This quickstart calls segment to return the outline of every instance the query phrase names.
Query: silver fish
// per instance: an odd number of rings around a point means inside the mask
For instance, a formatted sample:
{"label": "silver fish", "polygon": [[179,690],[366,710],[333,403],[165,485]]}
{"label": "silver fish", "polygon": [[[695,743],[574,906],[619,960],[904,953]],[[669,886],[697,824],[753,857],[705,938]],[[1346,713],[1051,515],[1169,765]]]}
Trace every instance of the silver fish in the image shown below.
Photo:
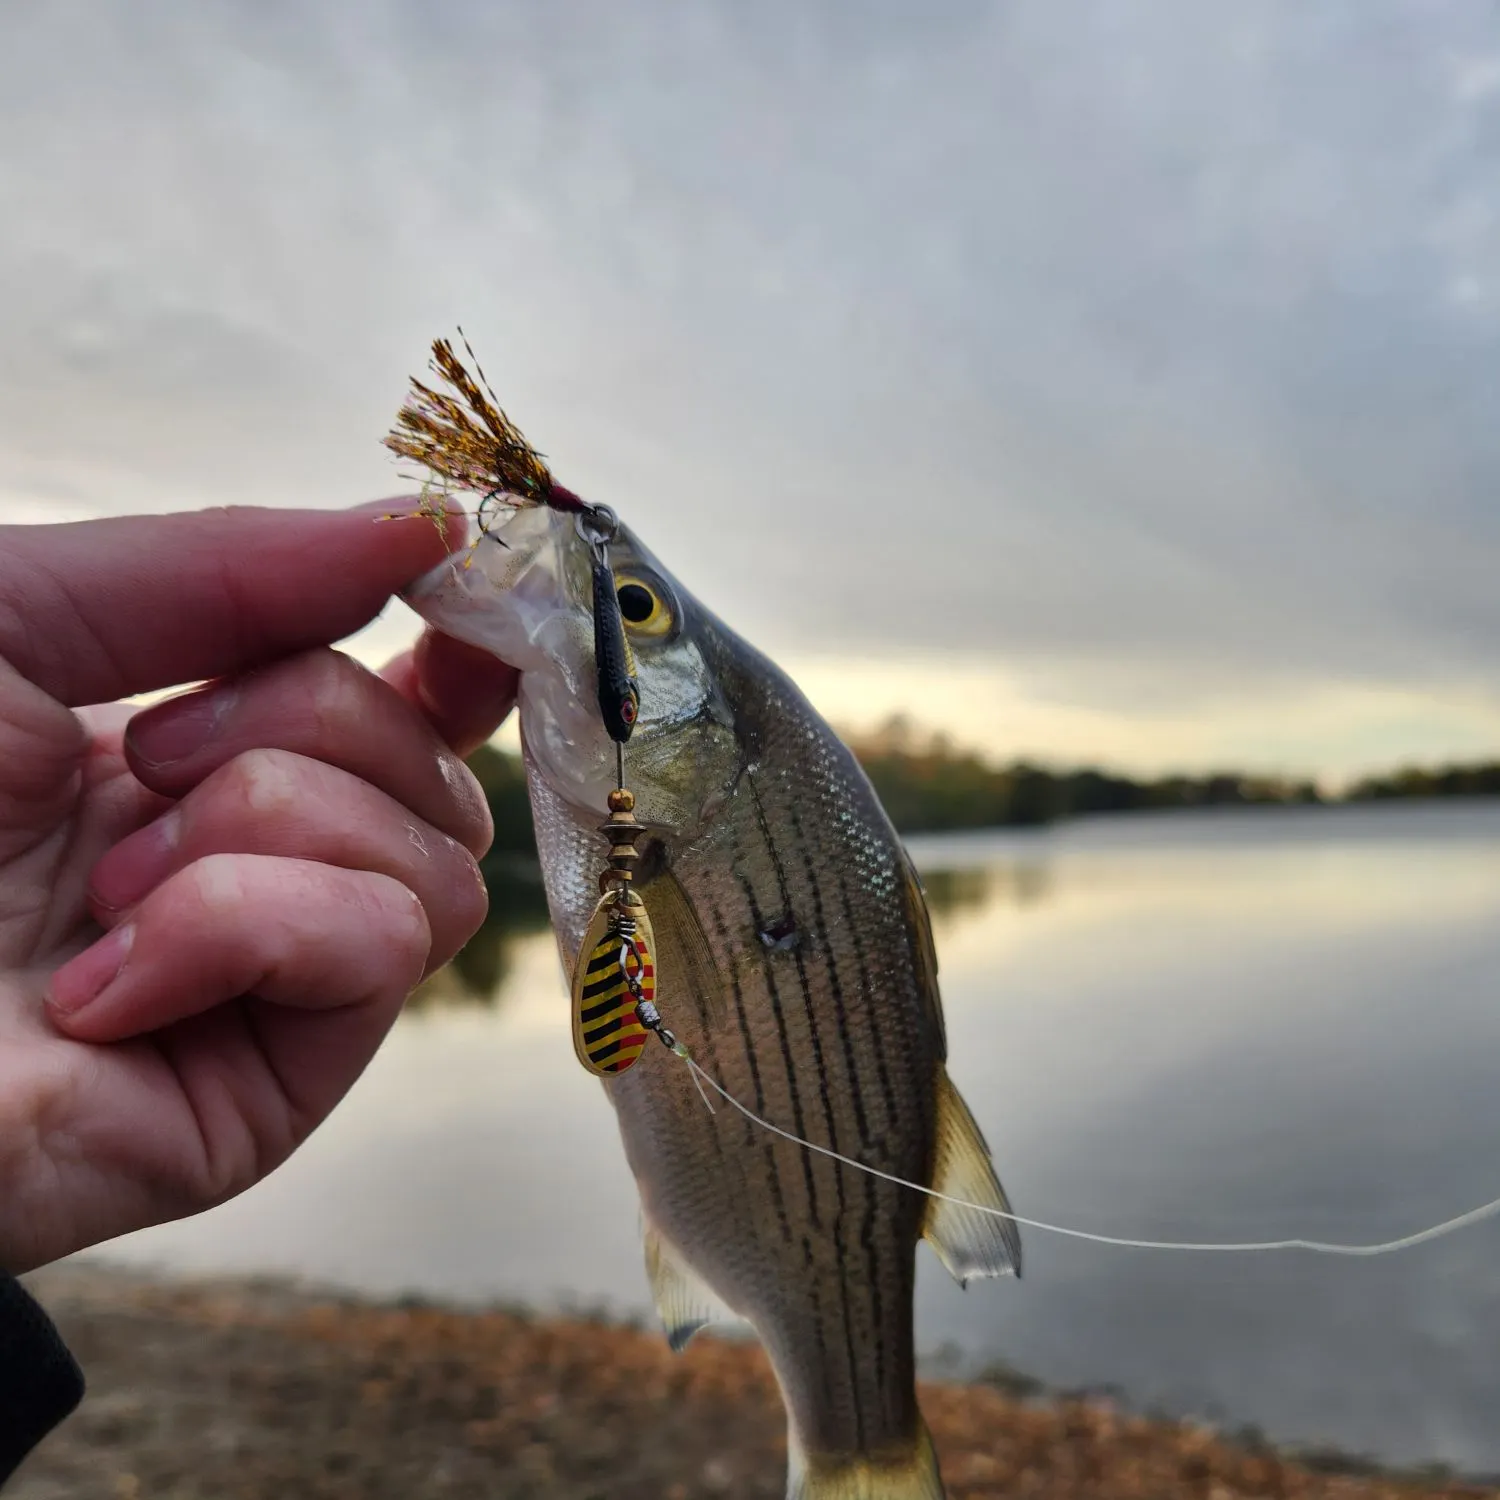
{"label": "silver fish", "polygon": [[[869,1166],[960,1199],[1009,1212],[981,1133],[946,1072],[946,1043],[930,924],[917,874],[856,760],[783,672],[703,608],[625,527],[610,549],[640,688],[640,716],[625,759],[638,817],[648,830],[636,883],[654,922],[660,1014],[709,1075],[763,1119]],[[652,1044],[629,1071],[606,1081],[644,1209],[646,1267],[669,1342],[677,1349],[723,1308],[751,1323],[768,1352],[789,1417],[788,1495],[806,1500],[912,1500],[944,1493],[915,1394],[913,1310],[915,1244],[924,1237],[957,1280],[1020,1272],[1022,1250],[1014,1224],[886,1182],[769,1133],[722,1103],[711,1113],[682,1060]],[[596,704],[588,548],[572,517],[532,505],[487,525],[489,535],[409,589],[407,600],[428,622],[521,668],[521,735],[551,918],[569,974],[598,899],[605,844],[598,833],[616,765]]]}

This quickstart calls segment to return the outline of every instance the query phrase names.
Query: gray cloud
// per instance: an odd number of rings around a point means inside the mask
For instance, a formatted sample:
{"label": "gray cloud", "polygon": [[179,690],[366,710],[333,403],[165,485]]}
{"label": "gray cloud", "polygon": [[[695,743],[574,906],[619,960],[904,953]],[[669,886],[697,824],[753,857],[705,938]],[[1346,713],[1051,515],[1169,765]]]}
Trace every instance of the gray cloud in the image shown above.
{"label": "gray cloud", "polygon": [[910,648],[1002,660],[1101,703],[1338,678],[1452,689],[1488,686],[1500,641],[1500,173],[1500,46],[1482,8],[1372,0],[1230,11],[1191,3],[705,4],[67,4],[12,5],[0,27],[0,489],[102,507],[245,499],[340,503],[391,488],[378,440],[430,336],[464,322],[508,405],[572,483],[617,504],[703,597],[773,650]]}

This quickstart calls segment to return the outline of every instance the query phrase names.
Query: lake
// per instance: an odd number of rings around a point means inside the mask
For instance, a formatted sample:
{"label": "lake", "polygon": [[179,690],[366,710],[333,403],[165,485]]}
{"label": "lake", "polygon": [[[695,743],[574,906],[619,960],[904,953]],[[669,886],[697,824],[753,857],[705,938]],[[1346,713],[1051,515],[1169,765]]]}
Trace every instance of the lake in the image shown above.
{"label": "lake", "polygon": [[[1500,804],[1452,804],[1117,816],[1055,828],[912,840],[932,896],[954,1075],[981,1123],[1019,1214],[1102,1233],[1140,1238],[1385,1240],[1451,1216],[1500,1192]],[[634,1191],[602,1092],[574,1063],[555,946],[533,926],[501,937],[469,972],[490,995],[439,997],[409,1012],[346,1103],[293,1161],[254,1191],[210,1214],[114,1242],[111,1258],[181,1270],[286,1272],[371,1291],[649,1315]],[[955,1288],[923,1249],[917,1335],[932,1374],[967,1374],[1001,1362],[1063,1389],[1116,1387],[1131,1406],[1261,1427],[1275,1441],[1327,1445],[1401,1462],[1442,1461],[1470,1471],[1500,1471],[1500,1221],[1383,1259],[1196,1255],[1101,1247],[1027,1230],[1025,1279]]]}

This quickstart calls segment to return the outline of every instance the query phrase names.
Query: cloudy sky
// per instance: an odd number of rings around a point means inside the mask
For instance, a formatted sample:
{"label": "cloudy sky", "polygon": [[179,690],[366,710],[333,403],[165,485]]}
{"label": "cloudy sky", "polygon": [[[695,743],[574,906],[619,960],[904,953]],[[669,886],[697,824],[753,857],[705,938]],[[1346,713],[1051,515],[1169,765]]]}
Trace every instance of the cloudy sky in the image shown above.
{"label": "cloudy sky", "polygon": [[[231,502],[339,505],[391,492],[397,471],[378,443],[432,336],[464,324],[507,406],[571,486],[616,505],[706,602],[787,664],[839,721],[870,722],[899,707],[988,749],[1151,769],[1233,763],[1340,774],[1401,759],[1500,754],[1500,21],[1490,5],[1360,0],[1211,7],[1198,1],[688,0],[468,0],[6,0],[0,18],[0,515],[22,521]],[[379,652],[411,631],[399,605],[360,647]]]}

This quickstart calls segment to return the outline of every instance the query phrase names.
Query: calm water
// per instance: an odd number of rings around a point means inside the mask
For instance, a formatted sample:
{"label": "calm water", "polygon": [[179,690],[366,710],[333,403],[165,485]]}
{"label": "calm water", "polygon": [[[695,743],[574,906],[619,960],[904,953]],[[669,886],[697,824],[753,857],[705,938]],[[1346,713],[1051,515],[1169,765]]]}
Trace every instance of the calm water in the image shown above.
{"label": "calm water", "polygon": [[[933,893],[954,1073],[987,1134],[1019,1213],[1103,1232],[1137,1237],[1388,1239],[1500,1193],[1500,807],[1491,805],[1113,818],[1034,835],[992,834],[913,843]],[[648,1313],[634,1195],[606,1102],[573,1060],[551,935],[534,931],[510,939],[490,1003],[436,1003],[410,1013],[342,1109],[295,1160],[257,1190],[209,1215],[116,1242],[116,1257],[192,1270],[284,1270],[368,1289]],[[1332,1444],[1401,1461],[1442,1460],[1470,1470],[1500,1470],[1500,1222],[1383,1260],[1195,1256],[1100,1248],[1029,1231],[1026,1279],[957,1291],[923,1250],[918,1335],[938,1371],[1003,1361],[1059,1387],[1120,1387],[1132,1405],[1258,1424],[1278,1440]]]}

